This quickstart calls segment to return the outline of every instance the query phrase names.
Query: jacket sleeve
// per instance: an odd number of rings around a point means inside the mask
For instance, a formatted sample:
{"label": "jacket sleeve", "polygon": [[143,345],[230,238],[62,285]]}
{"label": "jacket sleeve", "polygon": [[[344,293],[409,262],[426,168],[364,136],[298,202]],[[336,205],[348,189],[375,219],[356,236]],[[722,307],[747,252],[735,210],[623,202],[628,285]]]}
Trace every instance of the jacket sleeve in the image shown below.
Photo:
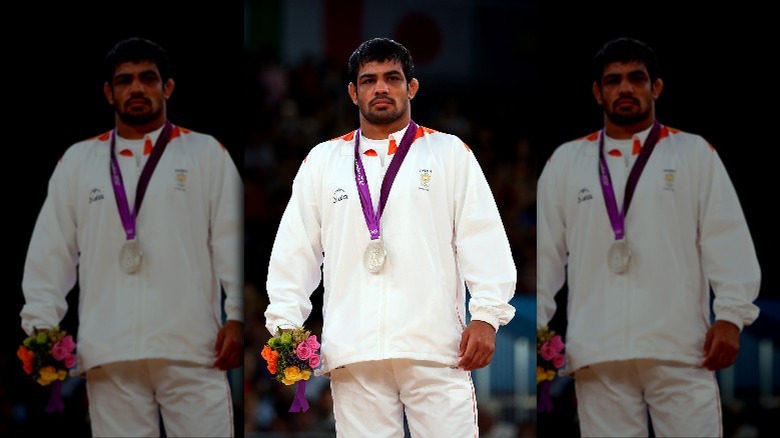
{"label": "jacket sleeve", "polygon": [[35,329],[50,328],[59,325],[67,310],[66,296],[74,286],[77,278],[78,251],[75,200],[72,195],[74,181],[69,177],[75,173],[72,164],[78,160],[67,152],[57,165],[48,185],[48,193],[36,222],[30,243],[25,263],[22,284],[25,302],[20,314],[22,328],[29,336]]}
{"label": "jacket sleeve", "polygon": [[700,158],[699,163],[705,163],[706,171],[701,174],[699,197],[699,242],[701,253],[703,271],[711,286],[715,296],[713,307],[716,319],[731,322],[741,329],[745,325],[750,325],[757,317],[760,309],[752,303],[758,296],[760,284],[760,269],[752,239],[735,190],[723,164],[716,152],[710,147],[702,152],[707,155]]}
{"label": "jacket sleeve", "polygon": [[469,310],[472,320],[479,320],[489,323],[497,330],[499,326],[505,325],[514,317],[515,309],[508,302],[514,296],[517,277],[517,273],[506,232],[494,199],[485,177],[472,151],[466,145],[458,145],[456,157],[458,161],[455,188],[454,241],[459,269],[470,292]]}
{"label": "jacket sleeve", "polygon": [[219,279],[226,296],[224,307],[227,320],[243,321],[243,274],[242,270],[243,262],[243,237],[242,233],[243,225],[243,185],[239,174],[227,150],[223,147],[218,147],[212,169],[212,183],[210,191],[210,246],[215,273]]}
{"label": "jacket sleeve", "polygon": [[273,247],[268,268],[267,291],[270,303],[265,312],[266,327],[272,335],[277,333],[277,327],[290,328],[302,326],[312,311],[311,294],[321,282],[321,267],[323,260],[323,252],[321,240],[321,220],[314,187],[312,159],[311,154],[301,166],[293,182],[291,198],[281,219]]}
{"label": "jacket sleeve", "polygon": [[559,292],[565,282],[568,253],[565,238],[564,204],[561,194],[561,178],[560,157],[555,155],[548,161],[539,179],[537,187],[537,328],[546,326],[552,318],[556,311],[555,295]]}

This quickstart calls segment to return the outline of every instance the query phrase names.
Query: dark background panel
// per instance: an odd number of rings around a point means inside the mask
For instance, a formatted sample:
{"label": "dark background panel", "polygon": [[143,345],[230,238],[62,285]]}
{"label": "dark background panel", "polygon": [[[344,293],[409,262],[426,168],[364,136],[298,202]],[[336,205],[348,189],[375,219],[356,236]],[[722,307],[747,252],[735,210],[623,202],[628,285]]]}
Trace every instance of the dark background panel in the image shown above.
{"label": "dark background panel", "polygon": [[[3,116],[1,120],[6,164],[4,183],[11,198],[7,201],[6,240],[3,272],[4,286],[0,317],[4,334],[0,338],[0,435],[51,435],[50,431],[68,428],[80,436],[89,435],[82,384],[67,386],[66,411],[62,414],[42,415],[49,391],[39,388],[23,372],[14,352],[25,336],[20,327],[19,311],[24,303],[21,288],[23,265],[34,224],[46,195],[48,181],[57,161],[71,144],[113,129],[113,113],[103,97],[103,58],[115,43],[127,37],[139,36],[154,40],[167,51],[172,63],[176,87],[168,106],[168,116],[175,124],[216,137],[230,152],[239,169],[243,169],[243,135],[239,128],[244,113],[238,103],[240,92],[237,85],[242,74],[243,6],[240,2],[225,2],[207,7],[185,2],[158,2],[147,4],[128,2],[113,2],[96,5],[74,2],[47,4],[36,2],[10,8],[3,14],[2,47],[3,59]],[[77,331],[76,309],[79,291],[75,290],[69,296],[70,309],[61,326],[73,334]]]}
{"label": "dark background panel", "polygon": [[[654,2],[576,2],[540,1],[538,36],[538,78],[534,93],[536,129],[532,136],[539,174],[553,150],[563,142],[589,134],[603,127],[602,114],[592,95],[591,58],[607,40],[623,36],[634,37],[650,45],[659,57],[664,88],[656,107],[658,119],[663,123],[681,130],[701,135],[713,145],[722,159],[736,189],[752,235],[763,274],[758,304],[761,310],[758,320],[742,332],[740,357],[734,367],[718,372],[725,436],[774,436],[778,427],[770,420],[776,416],[780,373],[778,345],[780,329],[780,294],[774,270],[774,236],[777,220],[768,211],[774,203],[775,149],[777,145],[778,89],[775,85],[773,60],[779,35],[769,6],[757,6],[755,2],[728,3],[721,7],[713,3],[694,5],[663,0]],[[551,387],[556,410],[537,416],[539,436],[578,436],[576,417],[576,398],[571,379],[556,379]],[[565,335],[566,290],[557,297],[559,311],[549,326]]]}

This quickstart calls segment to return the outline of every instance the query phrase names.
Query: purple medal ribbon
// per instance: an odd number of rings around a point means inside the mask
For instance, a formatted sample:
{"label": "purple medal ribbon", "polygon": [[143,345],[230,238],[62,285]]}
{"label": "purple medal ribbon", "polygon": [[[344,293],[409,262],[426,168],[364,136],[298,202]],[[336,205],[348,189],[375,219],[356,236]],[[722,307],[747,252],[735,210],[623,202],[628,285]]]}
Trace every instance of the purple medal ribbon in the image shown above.
{"label": "purple medal ribbon", "polygon": [[142,171],[137,185],[134,209],[131,211],[129,207],[122,177],[115,154],[116,130],[112,130],[110,148],[110,171],[113,189],[115,196],[121,220],[128,240],[134,239],[136,235],[135,223],[144,196],[152,174],[158,163],[162,154],[166,147],[172,131],[173,125],[167,120]]}
{"label": "purple medal ribbon", "polygon": [[625,216],[632,199],[639,178],[660,136],[661,126],[659,122],[655,121],[636,160],[630,172],[625,190],[624,199],[622,210],[619,211],[604,153],[604,142],[605,130],[601,131],[599,146],[599,173],[602,190],[606,205],[607,211],[615,236],[616,241],[624,238],[625,234]]}
{"label": "purple medal ribbon", "polygon": [[553,408],[553,404],[550,393],[550,388],[551,382],[548,380],[543,380],[539,385],[537,390],[539,399],[537,405],[537,412],[552,412]]}
{"label": "purple medal ribbon", "polygon": [[296,388],[294,398],[291,406],[288,412],[305,412],[308,410],[309,406],[305,396],[306,380],[301,380],[296,383]]}
{"label": "purple medal ribbon", "polygon": [[51,383],[50,390],[50,398],[45,408],[45,412],[49,413],[60,412],[64,411],[64,403],[61,394],[62,385],[62,381],[56,380]]}
{"label": "purple medal ribbon", "polygon": [[418,127],[411,119],[408,127],[392,159],[381,185],[380,198],[378,207],[378,211],[374,212],[372,200],[359,150],[360,129],[355,133],[355,178],[365,220],[372,240],[380,238],[380,218],[386,204],[392,184],[405,157],[409,150]]}

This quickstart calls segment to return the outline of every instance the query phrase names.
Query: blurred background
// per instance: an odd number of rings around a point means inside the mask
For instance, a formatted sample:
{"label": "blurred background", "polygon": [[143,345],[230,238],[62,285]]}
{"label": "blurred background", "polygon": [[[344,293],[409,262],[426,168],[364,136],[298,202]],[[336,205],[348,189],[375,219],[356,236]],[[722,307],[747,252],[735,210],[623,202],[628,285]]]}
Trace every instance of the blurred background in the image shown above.
{"label": "blurred background", "polygon": [[[491,365],[474,373],[481,437],[535,436],[535,400],[535,166],[529,139],[532,128],[531,92],[536,74],[535,22],[537,15],[535,2],[438,0],[394,1],[355,0],[339,1],[245,1],[245,44],[249,79],[247,87],[250,141],[245,151],[245,260],[247,332],[245,366],[245,436],[270,437],[335,437],[329,382],[323,378],[313,378],[306,387],[311,409],[304,414],[288,413],[294,389],[273,381],[257,351],[269,338],[263,314],[268,303],[265,289],[268,261],[279,220],[290,197],[292,181],[307,152],[317,144],[358,128],[358,111],[347,95],[346,61],[361,42],[374,37],[389,37],[406,46],[412,54],[420,89],[412,104],[412,118],[420,125],[459,136],[472,149],[489,182],[507,230],[518,273],[517,292],[512,301],[518,312],[512,323],[498,331],[497,350]],[[315,310],[305,325],[319,335],[322,322],[322,289],[311,295]]]}

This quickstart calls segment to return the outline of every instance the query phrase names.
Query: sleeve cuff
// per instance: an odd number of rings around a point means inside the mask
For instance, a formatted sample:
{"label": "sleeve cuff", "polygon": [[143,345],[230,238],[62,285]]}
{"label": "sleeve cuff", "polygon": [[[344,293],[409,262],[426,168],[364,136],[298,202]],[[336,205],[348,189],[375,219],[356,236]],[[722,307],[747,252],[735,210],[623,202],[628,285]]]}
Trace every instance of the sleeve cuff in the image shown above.
{"label": "sleeve cuff", "polygon": [[483,313],[472,315],[471,321],[482,321],[487,323],[491,325],[497,333],[499,326],[499,319],[492,315]]}
{"label": "sleeve cuff", "polygon": [[743,320],[739,315],[731,313],[724,312],[717,314],[715,319],[725,321],[732,323],[738,327],[741,333],[744,325]]}
{"label": "sleeve cuff", "polygon": [[266,327],[272,336],[277,336],[279,329],[295,329],[300,326],[286,320],[278,320],[273,324],[267,322]]}

